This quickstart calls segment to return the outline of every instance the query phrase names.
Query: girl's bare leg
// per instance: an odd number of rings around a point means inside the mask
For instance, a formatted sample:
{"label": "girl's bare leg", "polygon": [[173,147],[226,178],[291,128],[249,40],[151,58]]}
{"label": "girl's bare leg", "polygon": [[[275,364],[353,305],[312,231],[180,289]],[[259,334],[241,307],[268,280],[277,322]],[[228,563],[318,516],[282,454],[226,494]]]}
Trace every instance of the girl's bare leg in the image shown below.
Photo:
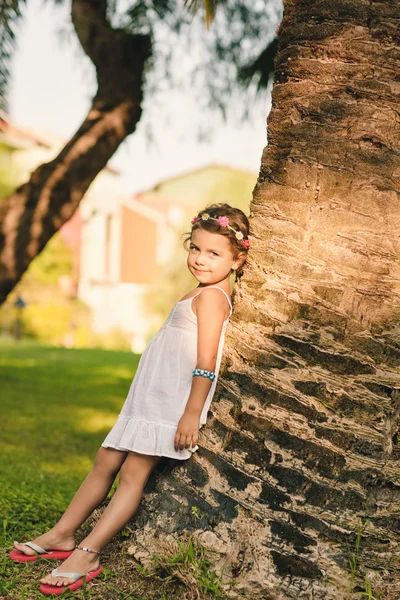
{"label": "girl's bare leg", "polygon": [[[57,524],[48,532],[32,541],[45,549],[72,550],[75,545],[74,533],[94,510],[106,497],[112,485],[117,474],[129,453],[113,449],[100,447],[95,459],[93,467]],[[21,543],[14,542],[15,548],[28,555],[36,554],[33,550]]]}
{"label": "girl's bare leg", "polygon": [[[119,485],[110,502],[96,525],[90,533],[79,545],[98,551],[102,549],[128,521],[135,513],[139,505],[145,485],[153,469],[162,457],[139,454],[135,452],[129,452],[121,468],[120,473]],[[99,555],[90,553],[77,549],[73,553],[59,568],[60,572],[70,572],[85,573],[96,568],[99,564]],[[53,585],[69,585],[73,581],[64,577],[53,577],[49,575],[40,580],[41,582]]]}

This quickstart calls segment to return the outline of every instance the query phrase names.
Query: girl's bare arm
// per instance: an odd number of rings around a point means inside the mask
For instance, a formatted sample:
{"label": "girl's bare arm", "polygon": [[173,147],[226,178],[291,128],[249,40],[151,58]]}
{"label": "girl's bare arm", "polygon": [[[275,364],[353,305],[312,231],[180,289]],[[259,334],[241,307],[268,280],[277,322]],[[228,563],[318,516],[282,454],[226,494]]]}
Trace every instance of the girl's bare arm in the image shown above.
{"label": "girl's bare arm", "polygon": [[[197,302],[198,339],[196,368],[211,371],[215,371],[219,343],[224,321],[226,317],[227,305],[226,300],[219,291],[213,288],[204,291],[196,298]],[[198,433],[200,417],[207,396],[212,383],[210,379],[200,376],[193,377],[191,390],[184,413],[178,424],[175,440],[175,449],[181,449],[196,445]]]}

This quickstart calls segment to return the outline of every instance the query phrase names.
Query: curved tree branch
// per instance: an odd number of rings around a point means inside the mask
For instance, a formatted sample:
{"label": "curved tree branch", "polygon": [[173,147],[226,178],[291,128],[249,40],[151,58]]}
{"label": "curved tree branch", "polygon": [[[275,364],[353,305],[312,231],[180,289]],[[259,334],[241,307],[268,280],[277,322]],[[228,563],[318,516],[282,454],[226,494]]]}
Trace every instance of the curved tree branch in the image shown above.
{"label": "curved tree branch", "polygon": [[145,63],[151,52],[151,41],[148,35],[134,35],[121,30],[114,30],[106,19],[106,0],[73,0],[71,13],[74,26],[83,49],[93,62],[96,68],[98,88],[87,116],[76,133],[54,160],[37,168],[32,174],[30,181],[22,185],[0,205],[0,303],[4,301],[9,293],[20,279],[30,263],[43,248],[52,235],[72,216],[87,189],[98,173],[103,169],[122,141],[134,131],[141,115],[142,88]]}

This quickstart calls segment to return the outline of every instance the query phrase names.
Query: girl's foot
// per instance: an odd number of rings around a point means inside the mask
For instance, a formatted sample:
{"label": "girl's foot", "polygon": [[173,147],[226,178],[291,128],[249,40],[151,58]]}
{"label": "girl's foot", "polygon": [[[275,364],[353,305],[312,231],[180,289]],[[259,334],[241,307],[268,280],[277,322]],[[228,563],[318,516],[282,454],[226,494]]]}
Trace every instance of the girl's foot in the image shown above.
{"label": "girl's foot", "polygon": [[[58,568],[58,572],[73,573],[73,572],[85,574],[99,567],[99,555],[97,554],[87,552],[80,549],[75,549],[71,556],[62,563]],[[67,586],[75,582],[72,579],[64,577],[54,577],[50,574],[40,580],[41,583],[59,586]]]}
{"label": "girl's foot", "polygon": [[[61,534],[53,529],[40,536],[30,541],[40,546],[46,550],[51,550],[72,551],[75,546],[75,539],[73,535],[67,535]],[[21,543],[14,541],[14,547],[25,555],[30,556],[37,554],[33,549]]]}

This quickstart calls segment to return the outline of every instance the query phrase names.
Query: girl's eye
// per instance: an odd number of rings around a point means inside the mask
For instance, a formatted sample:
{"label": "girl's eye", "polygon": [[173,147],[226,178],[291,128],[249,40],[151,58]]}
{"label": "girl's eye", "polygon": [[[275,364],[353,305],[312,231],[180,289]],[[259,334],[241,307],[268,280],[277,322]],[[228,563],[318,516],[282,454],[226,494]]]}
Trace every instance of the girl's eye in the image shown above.
{"label": "girl's eye", "polygon": [[220,256],[215,252],[211,252],[211,254],[215,256]]}

